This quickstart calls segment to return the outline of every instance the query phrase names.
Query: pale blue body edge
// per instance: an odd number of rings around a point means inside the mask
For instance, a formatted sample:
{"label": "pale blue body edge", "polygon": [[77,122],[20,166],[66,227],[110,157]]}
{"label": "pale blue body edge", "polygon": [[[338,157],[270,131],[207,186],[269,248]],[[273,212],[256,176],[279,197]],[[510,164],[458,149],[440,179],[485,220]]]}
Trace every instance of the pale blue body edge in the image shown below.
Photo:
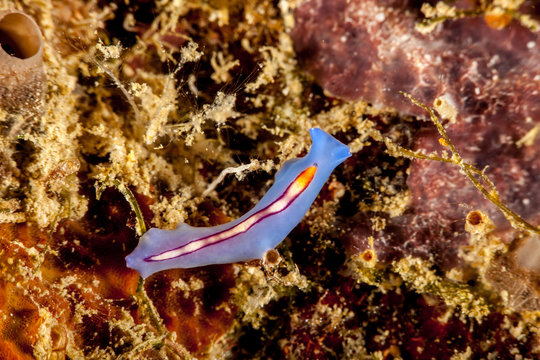
{"label": "pale blue body edge", "polygon": [[[164,230],[152,228],[142,236],[138,245],[133,252],[126,257],[127,266],[138,271],[141,276],[145,278],[158,271],[176,268],[189,268],[217,264],[231,263],[256,259],[261,259],[267,251],[276,247],[303,218],[333,170],[347,158],[351,156],[349,148],[321,129],[314,128],[309,131],[313,142],[309,153],[304,157],[287,161],[276,175],[274,184],[255,207],[241,217],[228,223],[211,227],[193,227],[182,222],[175,230]],[[265,218],[244,233],[219,243],[202,248],[194,252],[173,259],[153,262],[144,261],[145,258],[182,246],[194,240],[220,232],[234,226],[272,203],[284,193],[287,188],[301,172],[313,165],[318,166],[314,177],[309,185],[294,201],[290,206],[280,213]]]}

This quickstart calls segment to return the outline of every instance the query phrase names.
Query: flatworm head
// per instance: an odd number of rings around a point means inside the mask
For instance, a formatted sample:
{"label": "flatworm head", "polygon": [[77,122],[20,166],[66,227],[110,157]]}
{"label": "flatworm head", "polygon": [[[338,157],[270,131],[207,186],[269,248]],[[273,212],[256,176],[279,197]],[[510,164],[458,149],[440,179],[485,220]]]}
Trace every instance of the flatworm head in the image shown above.
{"label": "flatworm head", "polygon": [[211,227],[192,227],[186,224],[181,224],[174,230],[150,229],[142,238],[136,249],[126,258],[127,266],[136,269],[144,278],[158,271],[173,268],[186,268],[243,261],[262,258],[267,251],[276,247],[301,220],[311,205],[334,168],[350,156],[349,148],[320,129],[310,129],[313,143],[309,153],[305,157],[287,161],[276,175],[274,184],[256,206],[241,217],[229,223]]}

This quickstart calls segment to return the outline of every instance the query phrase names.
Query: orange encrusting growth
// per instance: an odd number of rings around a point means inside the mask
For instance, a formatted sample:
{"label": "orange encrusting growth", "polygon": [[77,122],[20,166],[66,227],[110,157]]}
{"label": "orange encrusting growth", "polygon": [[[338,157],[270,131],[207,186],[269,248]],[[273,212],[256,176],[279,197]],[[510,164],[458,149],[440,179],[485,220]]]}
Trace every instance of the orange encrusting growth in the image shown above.
{"label": "orange encrusting growth", "polygon": [[484,17],[486,24],[490,27],[494,29],[499,30],[503,29],[509,25],[512,20],[512,16],[508,13],[498,13],[492,12],[494,13],[487,13]]}

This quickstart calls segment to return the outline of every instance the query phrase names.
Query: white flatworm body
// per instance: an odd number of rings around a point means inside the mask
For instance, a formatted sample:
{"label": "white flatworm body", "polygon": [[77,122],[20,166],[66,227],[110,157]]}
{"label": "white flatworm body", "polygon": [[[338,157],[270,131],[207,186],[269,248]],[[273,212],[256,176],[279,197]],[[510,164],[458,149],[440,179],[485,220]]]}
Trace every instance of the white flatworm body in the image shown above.
{"label": "white flatworm body", "polygon": [[351,155],[348,147],[319,128],[310,129],[312,144],[310,151],[305,157],[287,161],[276,175],[274,184],[256,206],[241,217],[231,222],[213,227],[193,227],[183,223],[174,230],[164,230],[153,228],[144,234],[135,250],[126,257],[127,266],[136,270],[145,278],[158,271],[174,268],[188,268],[216,264],[230,263],[262,258],[265,252],[276,247],[301,220],[315,199],[334,168]]}

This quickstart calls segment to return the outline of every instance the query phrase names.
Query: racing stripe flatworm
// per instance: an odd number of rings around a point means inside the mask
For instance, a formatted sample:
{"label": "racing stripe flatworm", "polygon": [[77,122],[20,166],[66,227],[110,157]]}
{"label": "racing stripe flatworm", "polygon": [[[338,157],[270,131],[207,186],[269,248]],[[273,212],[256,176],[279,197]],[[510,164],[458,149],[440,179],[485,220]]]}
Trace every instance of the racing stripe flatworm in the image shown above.
{"label": "racing stripe flatworm", "polygon": [[302,219],[335,167],[350,156],[349,148],[321,129],[315,128],[310,130],[312,145],[309,153],[304,157],[287,161],[276,175],[274,184],[256,206],[241,217],[229,223],[211,227],[193,227],[183,223],[174,230],[164,230],[153,228],[143,235],[137,248],[126,258],[127,266],[138,271],[145,278],[158,271],[175,268],[188,268],[216,264],[230,263],[262,258],[267,251],[276,247]]}

